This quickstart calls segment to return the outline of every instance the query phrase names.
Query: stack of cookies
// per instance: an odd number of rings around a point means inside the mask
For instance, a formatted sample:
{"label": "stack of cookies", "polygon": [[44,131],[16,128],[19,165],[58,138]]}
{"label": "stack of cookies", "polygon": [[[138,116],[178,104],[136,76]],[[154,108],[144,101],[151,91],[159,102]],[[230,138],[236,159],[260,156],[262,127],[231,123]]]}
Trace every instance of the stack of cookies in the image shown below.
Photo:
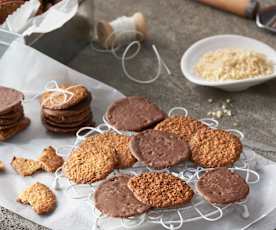
{"label": "stack of cookies", "polygon": [[22,104],[22,100],[24,99],[24,94],[14,89],[9,88],[1,86],[0,87],[0,141],[4,141],[10,138],[21,131],[28,127],[30,123],[30,120],[24,116],[24,112]]}
{"label": "stack of cookies", "polygon": [[60,133],[69,134],[75,133],[81,128],[87,126],[92,126],[94,125],[92,112],[90,106],[92,100],[92,96],[90,92],[82,85],[60,85],[59,87],[64,90],[65,93],[57,92],[46,92],[42,95],[41,102],[42,107],[41,116],[42,121],[47,130],[56,133]]}

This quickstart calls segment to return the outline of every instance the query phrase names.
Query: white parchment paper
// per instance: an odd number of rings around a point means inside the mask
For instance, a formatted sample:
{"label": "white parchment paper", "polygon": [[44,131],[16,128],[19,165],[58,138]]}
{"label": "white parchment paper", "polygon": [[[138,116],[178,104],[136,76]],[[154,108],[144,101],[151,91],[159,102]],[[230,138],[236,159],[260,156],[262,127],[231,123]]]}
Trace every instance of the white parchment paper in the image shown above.
{"label": "white parchment paper", "polygon": [[[32,122],[31,126],[11,140],[4,143],[0,143],[0,160],[3,160],[7,168],[6,174],[0,174],[0,206],[5,207],[18,214],[37,223],[53,229],[62,230],[88,230],[92,229],[95,221],[90,203],[84,200],[73,200],[62,191],[55,191],[57,196],[58,204],[57,208],[53,214],[46,216],[37,216],[30,207],[15,202],[15,200],[18,194],[27,186],[38,181],[51,186],[54,178],[53,175],[46,173],[38,173],[31,177],[22,178],[16,174],[9,164],[14,155],[26,157],[34,159],[40,154],[42,149],[49,145],[56,147],[73,144],[74,138],[52,135],[46,132],[40,121],[40,109],[38,101],[33,101],[28,103],[24,104],[26,115],[31,118]],[[27,94],[33,94],[42,90],[46,82],[50,80],[65,81],[69,81],[86,85],[92,91],[94,98],[92,103],[92,107],[97,123],[101,123],[102,116],[108,104],[117,99],[123,97],[121,93],[114,89],[102,83],[75,71],[55,61],[33,49],[15,41],[0,60],[1,77],[0,75],[0,84],[16,88],[23,91]],[[275,178],[276,172],[276,164],[257,155],[256,162],[257,169],[261,177],[260,183],[253,186],[250,194],[248,204],[250,215],[248,219],[243,219],[240,215],[239,210],[234,209],[217,222],[200,221],[195,223],[184,224],[181,229],[198,230],[198,229],[213,230],[227,230],[240,229],[260,217],[270,213],[276,206],[276,198],[275,194],[276,188]],[[119,225],[115,224],[119,222],[111,219],[106,219],[102,225],[102,229],[109,230],[114,229],[119,230],[124,229]],[[161,225],[149,224],[145,224],[135,229],[152,230],[162,229]],[[266,229],[271,229],[276,226],[270,226]],[[255,155],[253,151],[251,155]]]}
{"label": "white parchment paper", "polygon": [[[76,229],[83,230],[92,228],[93,219],[90,210],[80,202],[72,200],[64,195],[63,192],[56,192],[58,202],[58,206],[54,214],[47,216],[41,217],[35,214],[30,207],[19,204],[15,201],[18,194],[27,186],[35,182],[39,181],[51,186],[54,176],[47,173],[39,173],[34,176],[23,178],[17,175],[10,166],[10,161],[14,155],[27,157],[34,159],[40,154],[42,149],[48,145],[52,145],[56,147],[71,144],[73,144],[74,138],[51,135],[46,132],[40,121],[40,107],[38,101],[35,101],[24,104],[26,116],[30,117],[32,122],[29,128],[8,142],[0,143],[0,160],[3,160],[7,168],[6,174],[0,174],[0,205],[9,209],[35,222],[53,229]],[[97,123],[101,123],[101,118],[108,105],[113,101],[124,96],[120,92],[94,79],[84,75],[65,66],[29,47],[15,41],[6,52],[0,61],[1,76],[0,77],[0,84],[21,90],[27,94],[41,91],[48,80],[66,81],[83,84],[92,92],[93,96],[92,109]]]}

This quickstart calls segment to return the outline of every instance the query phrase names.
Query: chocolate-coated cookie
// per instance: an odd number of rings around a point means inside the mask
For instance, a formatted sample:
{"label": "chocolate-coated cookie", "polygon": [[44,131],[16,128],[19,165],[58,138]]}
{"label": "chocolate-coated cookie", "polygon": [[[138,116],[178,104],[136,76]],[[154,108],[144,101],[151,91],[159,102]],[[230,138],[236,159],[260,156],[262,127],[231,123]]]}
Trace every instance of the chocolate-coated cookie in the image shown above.
{"label": "chocolate-coated cookie", "polygon": [[105,214],[111,217],[116,217],[125,218],[138,215],[143,213],[150,209],[150,206],[144,204],[137,200],[129,189],[127,184],[131,176],[125,175],[119,175],[108,180],[102,183],[97,189],[94,196],[96,208]]}
{"label": "chocolate-coated cookie", "polygon": [[174,134],[164,132],[150,129],[142,132],[132,137],[130,144],[130,148],[132,153],[139,161],[143,162],[146,166],[152,167],[156,169],[160,169],[170,167],[188,159],[190,155],[189,147],[187,143],[181,140]]}
{"label": "chocolate-coated cookie", "polygon": [[208,171],[200,177],[199,181],[197,183],[196,187],[198,191],[205,199],[211,203],[218,204],[227,204],[241,201],[245,199],[249,193],[249,187],[245,180],[241,177],[238,173],[232,172],[226,168],[218,168]]}
{"label": "chocolate-coated cookie", "polygon": [[147,99],[143,97],[135,96],[130,96],[132,97],[127,97],[117,101],[110,105],[106,112],[105,117],[108,123],[114,127],[119,130],[132,131],[141,131],[153,126],[164,119],[167,115],[162,111],[155,105]]}
{"label": "chocolate-coated cookie", "polygon": [[0,87],[0,115],[3,114],[5,114],[11,111],[21,104],[21,102],[24,98],[24,94],[14,89],[9,88],[1,86]]}

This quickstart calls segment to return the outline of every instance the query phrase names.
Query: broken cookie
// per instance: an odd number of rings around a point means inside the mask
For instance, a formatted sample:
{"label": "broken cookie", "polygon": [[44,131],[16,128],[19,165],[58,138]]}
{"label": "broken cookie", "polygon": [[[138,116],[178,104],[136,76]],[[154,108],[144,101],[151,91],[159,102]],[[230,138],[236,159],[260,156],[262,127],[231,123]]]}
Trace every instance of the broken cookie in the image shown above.
{"label": "broken cookie", "polygon": [[51,212],[55,209],[56,205],[56,197],[54,193],[45,185],[40,183],[35,183],[29,187],[23,192],[18,196],[17,201],[23,204],[27,204],[31,205],[33,209],[38,215],[47,214]]}
{"label": "broken cookie", "polygon": [[25,177],[26,176],[30,176],[34,174],[36,172],[41,169],[41,166],[39,162],[33,160],[20,157],[13,157],[11,164],[11,165],[15,170],[18,174]]}
{"label": "broken cookie", "polygon": [[43,170],[49,172],[55,172],[58,168],[62,166],[64,162],[63,158],[61,156],[57,155],[56,151],[52,146],[48,146],[50,147],[44,149],[41,155],[38,159],[38,160],[40,163]]}

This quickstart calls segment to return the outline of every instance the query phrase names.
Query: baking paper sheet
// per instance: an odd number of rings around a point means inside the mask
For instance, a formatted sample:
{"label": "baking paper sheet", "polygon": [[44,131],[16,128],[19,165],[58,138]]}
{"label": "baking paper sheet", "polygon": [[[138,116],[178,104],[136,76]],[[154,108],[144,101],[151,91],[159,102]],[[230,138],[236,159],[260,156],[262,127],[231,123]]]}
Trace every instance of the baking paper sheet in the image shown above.
{"label": "baking paper sheet", "polygon": [[[31,177],[22,178],[16,174],[9,164],[14,155],[26,157],[34,159],[40,154],[42,149],[49,145],[56,147],[73,144],[75,138],[53,135],[47,133],[41,123],[40,118],[40,109],[38,101],[34,101],[24,104],[26,115],[30,117],[32,121],[31,127],[21,133],[11,140],[0,144],[0,160],[4,161],[8,171],[4,174],[0,174],[0,206],[5,207],[18,214],[37,223],[53,229],[64,230],[88,230],[93,229],[95,218],[93,217],[91,203],[86,200],[73,200],[61,190],[55,192],[57,196],[58,204],[57,208],[53,214],[43,217],[36,215],[30,207],[17,203],[15,200],[18,194],[27,186],[38,181],[51,186],[53,182],[54,176],[47,173],[39,173]],[[0,61],[0,67],[1,71],[0,84],[16,88],[24,91],[27,95],[36,93],[42,90],[45,84],[50,80],[65,81],[63,80],[84,84],[92,91],[94,98],[92,103],[92,107],[97,123],[101,123],[102,116],[108,104],[117,99],[123,97],[121,93],[114,89],[104,84],[77,72],[55,61],[33,49],[15,41],[11,46]],[[195,223],[184,224],[181,229],[198,230],[198,229],[213,230],[227,230],[240,229],[257,218],[272,211],[276,206],[276,198],[275,194],[276,188],[275,178],[276,172],[276,165],[270,161],[258,156],[256,162],[257,169],[261,177],[260,183],[253,186],[249,199],[249,209],[251,216],[247,219],[243,219],[240,215],[239,211],[234,209],[233,211],[217,222],[200,221]],[[123,228],[115,224],[110,218],[103,225],[103,230],[112,230],[110,229],[122,230]],[[135,229],[152,230],[162,229],[161,225],[149,224],[145,224]]]}
{"label": "baking paper sheet", "polygon": [[35,16],[40,4],[39,0],[31,0],[26,2],[6,19],[5,23],[1,26],[6,30],[26,36],[30,35],[34,33],[47,33],[51,31],[55,30],[61,27],[73,17],[77,13],[78,9],[78,0],[64,0],[52,6],[51,8],[41,15]]}

